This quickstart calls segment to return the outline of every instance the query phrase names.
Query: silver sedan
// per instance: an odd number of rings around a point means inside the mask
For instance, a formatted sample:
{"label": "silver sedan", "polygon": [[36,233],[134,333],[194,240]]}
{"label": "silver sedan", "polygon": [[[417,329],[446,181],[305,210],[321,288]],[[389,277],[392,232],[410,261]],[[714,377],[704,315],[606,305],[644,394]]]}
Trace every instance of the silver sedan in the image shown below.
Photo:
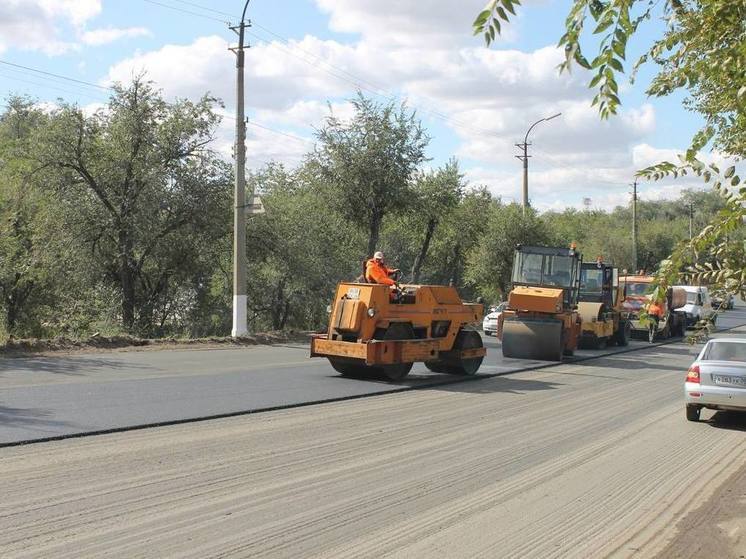
{"label": "silver sedan", "polygon": [[691,421],[698,421],[701,409],[730,410],[746,411],[746,338],[716,338],[708,341],[688,371],[685,384],[686,418]]}

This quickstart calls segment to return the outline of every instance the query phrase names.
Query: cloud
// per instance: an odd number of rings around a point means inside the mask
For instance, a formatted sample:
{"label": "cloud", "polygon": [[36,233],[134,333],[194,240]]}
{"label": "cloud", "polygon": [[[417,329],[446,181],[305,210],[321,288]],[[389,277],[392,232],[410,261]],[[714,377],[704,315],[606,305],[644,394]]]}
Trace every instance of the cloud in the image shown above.
{"label": "cloud", "polygon": [[124,38],[131,38],[143,36],[151,36],[152,34],[149,30],[143,27],[117,28],[107,27],[83,32],[80,37],[81,41],[86,45],[99,46],[111,43]]}
{"label": "cloud", "polygon": [[[59,55],[80,48],[76,41],[64,40],[62,36],[74,36],[76,30],[80,30],[85,23],[100,13],[102,8],[100,0],[4,0],[0,5],[0,52],[13,48],[24,50],[37,50],[49,55]],[[72,27],[73,31],[68,30]]]}
{"label": "cloud", "polygon": [[[352,33],[361,35],[364,42],[383,45],[387,48],[410,45],[437,45],[442,48],[462,44],[483,44],[483,38],[472,36],[472,23],[475,16],[484,8],[485,0],[461,0],[457,2],[446,2],[439,0],[316,0],[317,6],[330,17],[329,25],[332,30],[343,33]],[[498,44],[515,38],[514,28],[507,27],[503,36],[498,38]]]}

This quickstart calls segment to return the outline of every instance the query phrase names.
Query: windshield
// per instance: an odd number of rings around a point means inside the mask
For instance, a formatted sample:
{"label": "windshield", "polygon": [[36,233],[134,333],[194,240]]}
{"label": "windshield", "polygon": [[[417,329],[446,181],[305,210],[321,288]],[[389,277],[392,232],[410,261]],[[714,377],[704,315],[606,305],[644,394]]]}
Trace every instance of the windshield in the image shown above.
{"label": "windshield", "polygon": [[646,282],[626,282],[626,295],[639,296],[646,295],[650,290],[651,284]]}
{"label": "windshield", "polygon": [[746,362],[746,343],[723,342],[711,341],[709,344],[708,349],[703,358],[704,360],[731,361]]}
{"label": "windshield", "polygon": [[686,302],[689,304],[693,304],[697,305],[701,304],[701,303],[698,296],[699,294],[695,292],[688,292],[687,290],[686,295]]}
{"label": "windshield", "polygon": [[585,268],[581,270],[581,282],[580,286],[581,292],[596,294],[601,293],[603,285],[603,269],[594,268],[594,269]]}
{"label": "windshield", "polygon": [[557,256],[517,252],[513,276],[513,283],[553,286],[566,288],[573,286],[573,274],[574,258],[569,256]]}

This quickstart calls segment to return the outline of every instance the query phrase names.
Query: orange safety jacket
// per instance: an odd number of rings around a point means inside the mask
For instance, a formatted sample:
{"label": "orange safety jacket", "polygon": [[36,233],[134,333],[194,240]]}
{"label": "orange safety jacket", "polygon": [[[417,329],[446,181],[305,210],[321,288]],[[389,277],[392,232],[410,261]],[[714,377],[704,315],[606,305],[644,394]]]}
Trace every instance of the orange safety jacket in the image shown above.
{"label": "orange safety jacket", "polygon": [[388,276],[394,271],[388,268],[384,265],[376,260],[371,258],[366,262],[365,269],[365,277],[367,282],[388,285],[396,285],[395,281]]}
{"label": "orange safety jacket", "polygon": [[647,311],[648,315],[652,316],[656,316],[661,319],[664,315],[664,311],[663,308],[659,303],[655,302],[651,302],[649,306]]}

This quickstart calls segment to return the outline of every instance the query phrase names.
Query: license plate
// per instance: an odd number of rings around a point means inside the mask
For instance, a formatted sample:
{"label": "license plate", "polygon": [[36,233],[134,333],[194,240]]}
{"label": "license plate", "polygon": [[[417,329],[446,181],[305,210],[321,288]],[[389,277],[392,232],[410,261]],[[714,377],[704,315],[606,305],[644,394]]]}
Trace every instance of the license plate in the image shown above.
{"label": "license plate", "polygon": [[721,384],[733,386],[746,387],[746,378],[742,377],[722,375],[713,375],[713,379],[716,384]]}
{"label": "license plate", "polygon": [[350,288],[348,288],[347,293],[347,298],[353,300],[358,300],[360,296],[360,288],[354,287]]}

